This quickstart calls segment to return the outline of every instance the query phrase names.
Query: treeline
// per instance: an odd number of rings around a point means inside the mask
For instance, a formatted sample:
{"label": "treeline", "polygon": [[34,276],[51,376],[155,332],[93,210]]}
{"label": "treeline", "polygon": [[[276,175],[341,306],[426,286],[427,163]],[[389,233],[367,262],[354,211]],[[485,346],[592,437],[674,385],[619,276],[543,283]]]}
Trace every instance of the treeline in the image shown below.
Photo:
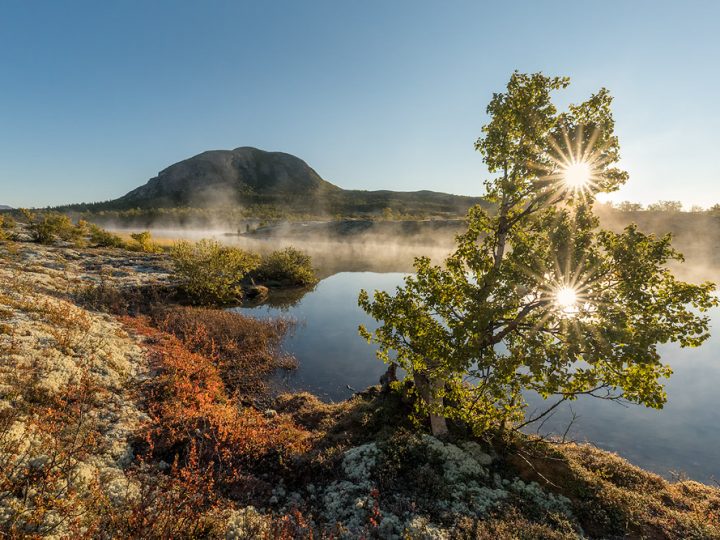
{"label": "treeline", "polygon": [[[683,202],[675,200],[661,200],[646,206],[640,203],[625,201],[618,203],[609,202],[604,204],[613,209],[623,212],[653,212],[676,213],[685,211]],[[720,204],[715,204],[707,208],[697,205],[692,205],[687,212],[694,213],[720,213]]]}
{"label": "treeline", "polygon": [[75,218],[107,226],[115,226],[139,228],[164,227],[193,227],[202,228],[223,227],[244,232],[269,223],[283,221],[296,222],[318,220],[324,221],[354,219],[396,221],[419,220],[434,218],[458,218],[462,214],[452,213],[445,214],[404,211],[385,207],[374,213],[351,212],[330,214],[322,211],[312,212],[298,212],[270,206],[255,206],[245,207],[227,206],[211,208],[180,207],[174,208],[133,208],[125,210],[98,210],[63,207],[56,208],[48,211],[67,213]]}
{"label": "treeline", "polygon": [[222,220],[225,224],[249,219],[272,220],[296,220],[346,218],[422,219],[428,217],[462,217],[475,204],[489,204],[480,197],[468,197],[428,191],[408,192],[343,190],[336,193],[325,193],[303,197],[284,195],[243,195],[241,200],[232,198],[222,205],[205,205],[165,198],[151,198],[140,200],[119,199],[110,201],[65,205],[47,209],[88,217],[95,221],[116,221],[138,225],[161,222],[184,225],[196,224],[207,225]]}

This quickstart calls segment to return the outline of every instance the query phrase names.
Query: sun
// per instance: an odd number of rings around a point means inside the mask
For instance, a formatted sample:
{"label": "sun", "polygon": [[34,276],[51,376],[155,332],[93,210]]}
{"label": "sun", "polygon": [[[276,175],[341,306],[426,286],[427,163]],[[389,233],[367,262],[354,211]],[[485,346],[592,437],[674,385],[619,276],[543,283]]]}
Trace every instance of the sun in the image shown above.
{"label": "sun", "polygon": [[590,185],[592,178],[592,167],[587,161],[578,161],[576,162],[571,162],[563,168],[562,175],[563,181],[569,190],[580,191],[585,189]]}
{"label": "sun", "polygon": [[583,135],[584,126],[578,126],[571,135],[564,127],[561,134],[550,134],[547,139],[549,146],[545,151],[541,150],[542,158],[537,162],[529,162],[530,167],[540,171],[538,178],[540,187],[548,186],[570,199],[592,200],[599,193],[605,191],[605,180],[607,172],[608,158],[605,154],[606,144],[597,144],[601,133],[599,129],[594,129],[587,137]]}
{"label": "sun", "polygon": [[555,302],[562,311],[567,314],[571,314],[577,311],[578,295],[577,291],[573,287],[564,286],[555,291]]}

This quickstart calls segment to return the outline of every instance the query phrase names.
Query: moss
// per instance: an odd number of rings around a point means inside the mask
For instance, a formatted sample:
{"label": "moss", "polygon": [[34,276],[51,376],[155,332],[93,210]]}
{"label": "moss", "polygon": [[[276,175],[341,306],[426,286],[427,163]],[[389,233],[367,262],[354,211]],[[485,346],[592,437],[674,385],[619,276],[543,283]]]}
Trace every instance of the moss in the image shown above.
{"label": "moss", "polygon": [[[535,481],[571,500],[574,513],[585,532],[593,537],[607,537],[720,538],[720,490],[704,486],[698,490],[695,482],[670,482],[654,474],[634,466],[615,454],[587,445],[553,445],[542,443],[523,448],[507,449],[508,461],[522,478]],[[700,498],[693,498],[693,493],[700,493]]]}

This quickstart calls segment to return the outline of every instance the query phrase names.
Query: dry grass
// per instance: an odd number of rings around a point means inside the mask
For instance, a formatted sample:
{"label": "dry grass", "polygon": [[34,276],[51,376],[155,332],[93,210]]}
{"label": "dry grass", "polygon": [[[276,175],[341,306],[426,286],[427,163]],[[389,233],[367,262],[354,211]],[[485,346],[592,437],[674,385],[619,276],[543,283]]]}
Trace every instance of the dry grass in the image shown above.
{"label": "dry grass", "polygon": [[654,474],[634,466],[615,454],[587,445],[549,445],[542,443],[510,451],[508,462],[523,479],[536,481],[550,490],[568,497],[572,502],[575,515],[586,533],[593,538],[701,539],[720,538],[720,489],[691,481],[670,482]]}

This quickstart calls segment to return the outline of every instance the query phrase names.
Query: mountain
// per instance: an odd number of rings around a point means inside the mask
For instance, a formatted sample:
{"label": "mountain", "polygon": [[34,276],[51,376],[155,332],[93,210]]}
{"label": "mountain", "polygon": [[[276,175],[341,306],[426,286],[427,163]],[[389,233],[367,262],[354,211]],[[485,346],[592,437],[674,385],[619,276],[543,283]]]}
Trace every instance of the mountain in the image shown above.
{"label": "mountain", "polygon": [[10,206],[4,205],[0,205],[0,210],[11,210],[14,209]]}
{"label": "mountain", "polygon": [[187,207],[204,208],[256,205],[275,208],[282,211],[329,215],[355,213],[377,213],[389,208],[392,212],[463,215],[471,205],[484,202],[481,198],[460,196],[428,191],[409,192],[345,190],[325,180],[302,159],[286,153],[265,151],[251,147],[241,147],[233,150],[219,150],[207,151],[169,166],[145,184],[112,201],[87,205],[73,205],[70,209],[101,210],[119,210]]}
{"label": "mountain", "polygon": [[260,202],[264,199],[289,199],[296,197],[321,196],[341,189],[322,179],[307,163],[292,155],[279,152],[268,152],[250,147],[241,147],[233,150],[220,150],[208,151],[174,164],[160,172],[156,177],[117,200],[120,205],[135,207],[214,206],[235,203]]}

